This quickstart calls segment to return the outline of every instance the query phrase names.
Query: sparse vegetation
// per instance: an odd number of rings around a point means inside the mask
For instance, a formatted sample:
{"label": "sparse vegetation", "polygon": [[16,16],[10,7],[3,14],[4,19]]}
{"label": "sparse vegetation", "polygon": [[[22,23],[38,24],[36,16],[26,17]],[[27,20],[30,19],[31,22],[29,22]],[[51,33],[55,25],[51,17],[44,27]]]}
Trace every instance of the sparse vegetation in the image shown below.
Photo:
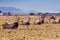
{"label": "sparse vegetation", "polygon": [[35,13],[31,13],[28,15],[35,15]]}
{"label": "sparse vegetation", "polygon": [[[34,20],[39,18],[39,16],[35,16],[29,18],[31,18],[30,21],[31,24],[30,24],[28,28],[26,25],[18,25],[20,26],[16,29],[3,29],[2,23],[3,24],[5,24],[7,22],[8,23],[9,22],[13,22],[17,20],[18,19],[14,16],[0,16],[0,40],[60,40],[60,24],[53,24],[50,22],[54,21],[52,20],[49,22],[48,18],[45,19],[45,22],[48,22],[48,24],[45,23],[40,25],[33,25],[34,21]],[[28,19],[28,16],[20,16],[21,21],[22,20],[24,20]],[[57,19],[60,19],[58,16]]]}

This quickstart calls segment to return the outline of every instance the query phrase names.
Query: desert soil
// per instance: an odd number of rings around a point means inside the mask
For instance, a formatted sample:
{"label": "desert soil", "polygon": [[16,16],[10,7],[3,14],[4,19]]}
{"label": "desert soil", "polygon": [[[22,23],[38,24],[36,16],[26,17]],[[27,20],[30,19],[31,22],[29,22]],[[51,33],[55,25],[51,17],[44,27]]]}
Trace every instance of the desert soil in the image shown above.
{"label": "desert soil", "polygon": [[[50,23],[48,19],[44,19],[46,20],[44,21],[49,23],[40,24],[42,25],[35,25],[33,24],[35,19],[38,19],[40,17],[38,16],[30,16],[31,18],[30,23],[32,24],[28,26],[30,27],[28,27],[25,25],[18,25],[20,26],[16,29],[3,29],[3,26],[2,25],[7,22],[7,23],[10,22],[16,21],[18,19],[14,16],[0,16],[0,40],[60,40],[60,24],[52,24],[50,20]],[[20,19],[23,20],[28,19],[28,17],[26,16],[20,16]],[[58,17],[57,16],[57,18],[58,18]],[[52,21],[53,21],[53,20],[52,19]]]}

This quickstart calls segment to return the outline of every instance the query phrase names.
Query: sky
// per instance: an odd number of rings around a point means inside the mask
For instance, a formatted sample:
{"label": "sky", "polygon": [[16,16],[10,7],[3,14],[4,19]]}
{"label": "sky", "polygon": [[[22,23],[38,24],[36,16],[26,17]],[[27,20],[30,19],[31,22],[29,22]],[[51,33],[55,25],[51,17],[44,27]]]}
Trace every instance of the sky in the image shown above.
{"label": "sky", "polygon": [[44,12],[54,12],[59,13],[60,11],[60,0],[0,0],[0,7],[13,7],[27,11],[31,11]]}

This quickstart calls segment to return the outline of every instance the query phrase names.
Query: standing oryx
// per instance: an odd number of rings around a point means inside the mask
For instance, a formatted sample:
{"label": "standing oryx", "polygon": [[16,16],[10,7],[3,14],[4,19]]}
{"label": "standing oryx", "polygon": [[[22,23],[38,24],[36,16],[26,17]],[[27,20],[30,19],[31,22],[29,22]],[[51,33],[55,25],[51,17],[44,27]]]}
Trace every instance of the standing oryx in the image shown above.
{"label": "standing oryx", "polygon": [[19,23],[19,18],[16,16],[18,20],[14,22],[6,23],[3,25],[3,28],[6,29],[16,29],[18,27]]}
{"label": "standing oryx", "polygon": [[57,19],[53,16],[52,15],[49,19],[50,22],[51,19],[55,20]]}
{"label": "standing oryx", "polygon": [[60,24],[60,19],[56,19],[56,17],[52,16],[51,16],[49,20],[50,22],[52,18],[53,20],[53,22],[51,23],[56,24]]}

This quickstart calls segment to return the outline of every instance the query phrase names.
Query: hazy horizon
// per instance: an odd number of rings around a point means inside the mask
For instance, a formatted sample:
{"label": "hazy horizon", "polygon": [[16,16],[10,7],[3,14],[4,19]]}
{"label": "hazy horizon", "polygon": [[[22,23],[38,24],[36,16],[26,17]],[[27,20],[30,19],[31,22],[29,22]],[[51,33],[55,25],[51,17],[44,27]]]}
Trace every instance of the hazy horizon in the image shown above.
{"label": "hazy horizon", "polygon": [[59,13],[60,11],[60,0],[0,0],[0,7],[13,7],[24,10],[25,11],[31,11],[44,12],[51,12],[49,13],[53,12],[56,13],[54,12]]}

